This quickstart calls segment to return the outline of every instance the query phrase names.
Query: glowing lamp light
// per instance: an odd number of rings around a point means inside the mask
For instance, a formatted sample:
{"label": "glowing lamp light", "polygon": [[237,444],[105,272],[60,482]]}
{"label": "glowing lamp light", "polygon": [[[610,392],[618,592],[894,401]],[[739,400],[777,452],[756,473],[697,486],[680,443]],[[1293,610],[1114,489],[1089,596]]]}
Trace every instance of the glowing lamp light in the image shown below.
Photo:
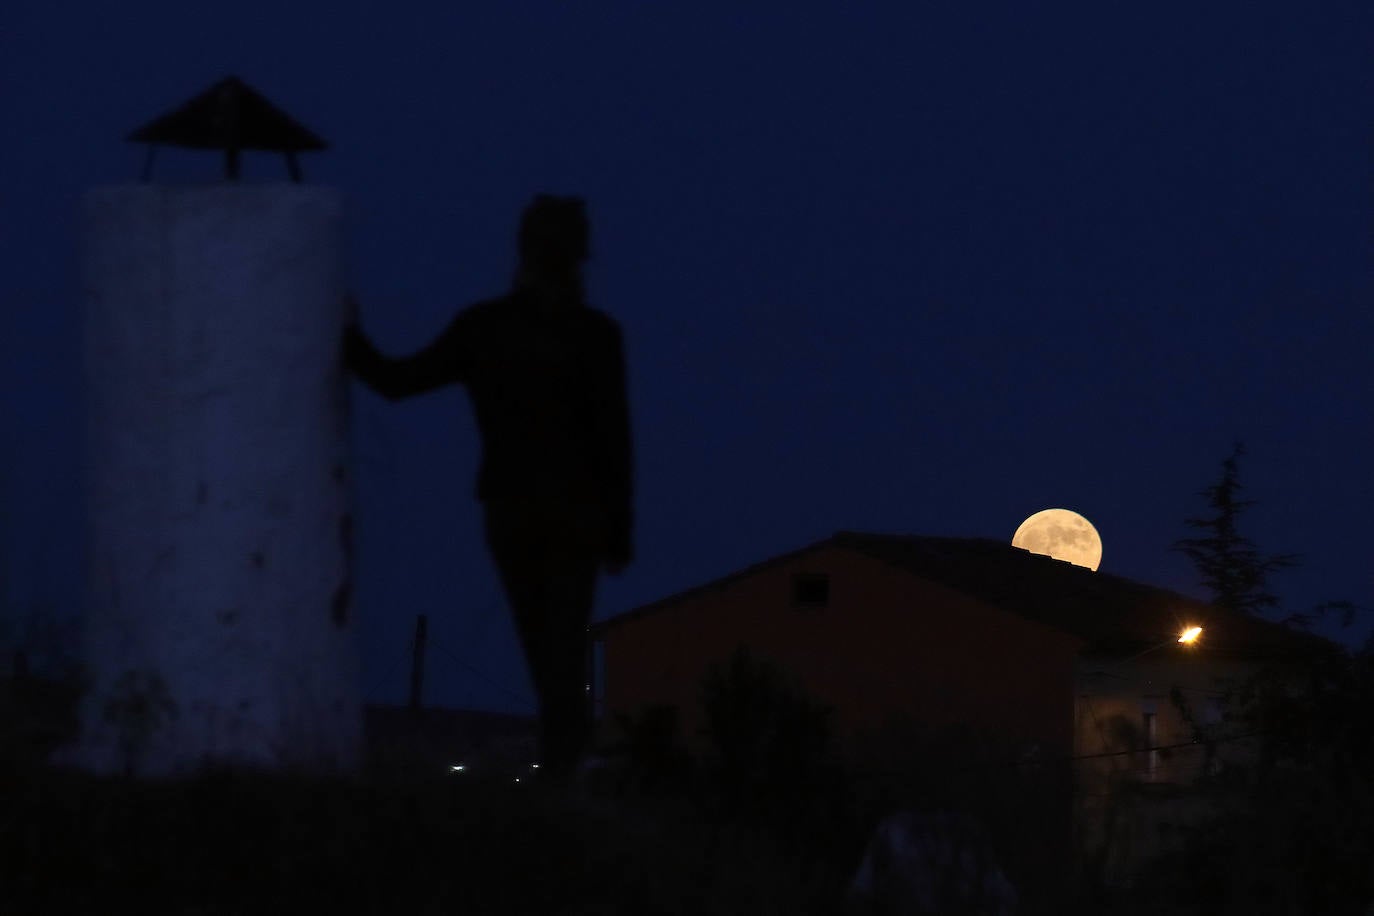
{"label": "glowing lamp light", "polygon": [[1190,645],[1196,642],[1202,631],[1202,627],[1198,626],[1192,626],[1185,629],[1176,642],[1186,645]]}
{"label": "glowing lamp light", "polygon": [[457,764],[459,765],[451,765],[449,768],[450,772],[461,772],[467,769],[465,765]]}

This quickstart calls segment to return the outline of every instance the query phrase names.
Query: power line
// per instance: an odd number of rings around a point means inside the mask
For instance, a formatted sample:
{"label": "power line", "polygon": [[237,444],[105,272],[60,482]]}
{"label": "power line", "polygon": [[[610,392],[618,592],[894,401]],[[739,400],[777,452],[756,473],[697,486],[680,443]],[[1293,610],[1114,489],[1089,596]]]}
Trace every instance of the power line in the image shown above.
{"label": "power line", "polygon": [[494,616],[505,612],[504,606],[498,610],[490,609],[485,613],[479,613],[471,625],[472,627],[467,640],[461,643],[466,646],[476,645],[478,640],[485,637],[488,628]]}
{"label": "power line", "polygon": [[1170,751],[1185,748],[1203,749],[1209,744],[1224,744],[1236,741],[1278,733],[1278,729],[1243,733],[1201,740],[1192,740],[1171,744],[1147,746],[1122,750],[1064,756],[1047,759],[987,762],[967,764],[961,768],[963,772],[994,771],[1027,768],[1036,768],[1046,765],[1075,763],[1080,761],[1113,758],[1144,754],[1155,751]]}
{"label": "power line", "polygon": [[[1066,758],[1066,762],[1114,757],[1158,751],[1192,747],[1201,748],[1208,744],[1220,744],[1274,733],[1270,732],[1251,732],[1208,739],[1207,741],[1192,740],[1168,745],[1157,745],[1118,751],[1113,751],[1090,754],[1076,755]],[[1018,762],[1017,766],[1025,765]]]}
{"label": "power line", "polygon": [[380,678],[374,679],[373,684],[374,688],[379,682],[383,684],[387,682],[395,671],[398,665],[409,653],[410,646],[407,644],[404,649],[393,658],[392,663]]}
{"label": "power line", "polygon": [[444,647],[431,639],[429,644],[436,646],[453,662],[471,673],[476,675],[490,686],[520,702],[528,708],[536,705],[532,697],[527,694],[522,695],[508,689],[494,681],[482,672],[463,661]]}
{"label": "power line", "polygon": [[[437,640],[432,633],[427,634],[426,645],[438,648],[452,662],[478,677],[490,686],[527,706],[534,706],[534,700],[528,695],[514,691],[498,683],[488,675],[464,661]],[[489,614],[479,614],[477,620],[472,624],[475,635],[483,635],[490,624],[491,614],[500,612],[493,611]],[[470,639],[468,645],[474,641]],[[411,648],[408,642],[407,649]]]}
{"label": "power line", "polygon": [[1085,706],[1092,721],[1094,726],[1097,730],[1104,745],[1108,744],[1109,740],[1104,726],[1098,717],[1091,697],[1084,696]]}

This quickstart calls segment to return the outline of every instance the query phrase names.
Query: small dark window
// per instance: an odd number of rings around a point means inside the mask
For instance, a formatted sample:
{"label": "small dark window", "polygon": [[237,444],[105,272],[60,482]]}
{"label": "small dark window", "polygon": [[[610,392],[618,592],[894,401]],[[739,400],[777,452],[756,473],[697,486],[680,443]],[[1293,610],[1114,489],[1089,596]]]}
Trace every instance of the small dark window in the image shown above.
{"label": "small dark window", "polygon": [[808,607],[823,607],[828,606],[830,590],[830,580],[828,574],[802,573],[793,576],[792,585],[792,597],[794,605]]}

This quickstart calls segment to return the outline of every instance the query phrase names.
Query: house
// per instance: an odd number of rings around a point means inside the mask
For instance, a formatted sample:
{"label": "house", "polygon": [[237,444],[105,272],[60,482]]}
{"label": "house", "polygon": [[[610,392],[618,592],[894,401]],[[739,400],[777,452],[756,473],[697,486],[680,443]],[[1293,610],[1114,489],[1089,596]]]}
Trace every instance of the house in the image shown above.
{"label": "house", "polygon": [[[709,750],[699,692],[706,672],[742,645],[788,674],[801,691],[833,710],[831,722],[839,753],[850,766],[950,780],[957,773],[1002,773],[973,780],[978,795],[1009,785],[1007,773],[1039,773],[1040,782],[1004,793],[1014,797],[1026,843],[1062,861],[1072,847],[1080,858],[1111,852],[1106,871],[1123,874],[1148,851],[1158,824],[1136,810],[1124,818],[1107,804],[1122,781],[1161,787],[1186,785],[1196,778],[1206,755],[1175,696],[1187,699],[1187,714],[1202,726],[1219,724],[1225,692],[1259,664],[1309,649],[1315,639],[1260,619],[1228,614],[1172,592],[1070,564],[992,540],[841,533],[590,626],[599,741],[611,739],[615,714],[634,714],[659,703],[677,707],[683,744],[697,756]],[[1203,627],[1195,642],[1179,642],[1188,627]]]}
{"label": "house", "polygon": [[913,560],[929,551],[932,567],[947,570],[939,555],[961,558],[970,550],[1004,550],[990,542],[889,538],[844,533],[767,561],[590,626],[595,660],[592,690],[602,713],[631,712],[657,703],[677,706],[686,747],[699,753],[707,749],[698,690],[709,665],[723,661],[741,644],[794,676],[812,696],[836,710],[833,726],[842,745],[850,746],[897,716],[929,725],[973,724],[1048,755],[1072,753],[1075,663],[1085,642],[1077,635],[1018,612],[914,567]]}

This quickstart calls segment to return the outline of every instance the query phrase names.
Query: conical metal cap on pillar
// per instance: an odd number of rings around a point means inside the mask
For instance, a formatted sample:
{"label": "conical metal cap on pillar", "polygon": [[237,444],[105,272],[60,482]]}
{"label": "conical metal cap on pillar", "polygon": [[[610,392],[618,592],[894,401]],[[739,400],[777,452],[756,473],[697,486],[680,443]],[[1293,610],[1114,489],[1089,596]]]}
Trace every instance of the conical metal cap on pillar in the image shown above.
{"label": "conical metal cap on pillar", "polygon": [[128,135],[127,141],[151,144],[142,180],[149,181],[153,154],[157,146],[174,146],[195,149],[222,149],[226,155],[226,179],[239,179],[239,152],[246,149],[281,152],[285,155],[290,176],[295,183],[302,180],[296,156],[297,152],[328,149],[327,143],[237,77],[229,76],[185,102],[180,107],[145,124]]}

